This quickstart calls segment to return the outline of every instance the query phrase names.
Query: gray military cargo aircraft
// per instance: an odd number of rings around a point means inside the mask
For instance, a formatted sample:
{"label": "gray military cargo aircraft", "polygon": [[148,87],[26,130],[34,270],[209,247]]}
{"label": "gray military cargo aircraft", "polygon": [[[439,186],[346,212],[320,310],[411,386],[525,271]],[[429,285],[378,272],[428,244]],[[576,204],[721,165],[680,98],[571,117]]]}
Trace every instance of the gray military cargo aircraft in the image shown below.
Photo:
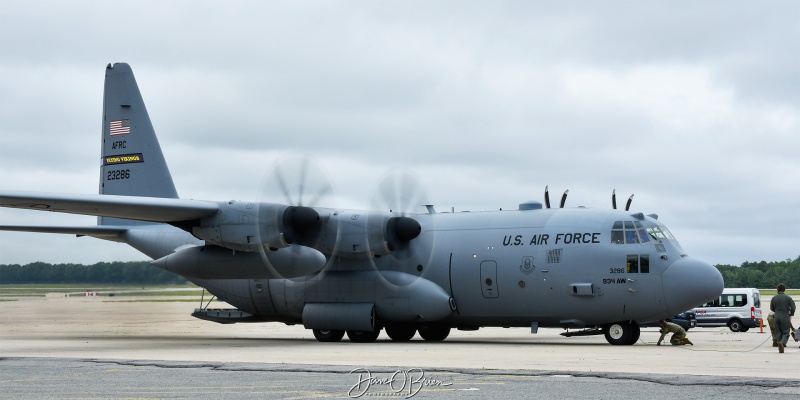
{"label": "gray military cargo aircraft", "polygon": [[[188,200],[179,198],[132,71],[128,64],[118,63],[106,67],[99,193],[87,195],[0,191],[0,206],[98,216],[97,226],[0,226],[1,230],[72,234],[126,243],[153,259],[152,265],[179,274],[236,308],[223,310],[198,307],[192,316],[220,323],[276,321],[288,324],[303,324],[321,342],[339,342],[346,332],[352,342],[372,342],[384,330],[393,341],[408,341],[418,333],[426,341],[443,341],[453,328],[475,331],[481,327],[530,327],[533,334],[541,327],[563,327],[565,336],[601,334],[613,345],[632,345],[639,339],[639,324],[666,318],[718,297],[723,289],[723,277],[713,266],[688,256],[658,216],[629,211],[630,199],[624,210],[617,209],[614,194],[611,209],[565,208],[566,191],[558,208],[550,208],[549,195],[545,190],[545,205],[533,200],[521,203],[518,209],[486,212],[436,212],[432,205],[424,212],[346,210],[287,203]],[[279,188],[289,184],[279,177]]]}

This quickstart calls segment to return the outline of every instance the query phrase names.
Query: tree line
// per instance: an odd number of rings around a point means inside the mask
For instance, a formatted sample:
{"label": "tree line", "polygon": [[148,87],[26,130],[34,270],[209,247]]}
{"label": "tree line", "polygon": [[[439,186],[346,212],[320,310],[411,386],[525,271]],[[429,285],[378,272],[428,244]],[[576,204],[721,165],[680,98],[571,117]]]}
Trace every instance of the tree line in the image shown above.
{"label": "tree line", "polygon": [[800,256],[793,260],[789,259],[784,261],[772,262],[745,262],[738,266],[720,264],[715,266],[721,273],[724,279],[725,287],[749,287],[773,289],[780,283],[786,284],[787,288],[800,288]]}
{"label": "tree line", "polygon": [[[53,283],[96,283],[119,284],[184,284],[186,279],[170,272],[151,266],[147,260],[138,262],[102,262],[91,265],[75,264],[52,264],[37,262],[24,265],[14,264],[0,264],[0,284]],[[721,264],[715,266],[722,274],[726,287],[740,287],[773,288],[779,283],[785,283],[788,288],[800,288],[800,255],[796,259],[774,262],[745,262],[740,266]]]}
{"label": "tree line", "polygon": [[102,262],[90,265],[76,264],[52,264],[41,262],[36,262],[24,265],[14,264],[0,264],[0,284],[59,284],[63,283],[120,284],[182,284],[188,282],[185,278],[165,270],[151,266],[149,261],[141,261],[137,262]]}

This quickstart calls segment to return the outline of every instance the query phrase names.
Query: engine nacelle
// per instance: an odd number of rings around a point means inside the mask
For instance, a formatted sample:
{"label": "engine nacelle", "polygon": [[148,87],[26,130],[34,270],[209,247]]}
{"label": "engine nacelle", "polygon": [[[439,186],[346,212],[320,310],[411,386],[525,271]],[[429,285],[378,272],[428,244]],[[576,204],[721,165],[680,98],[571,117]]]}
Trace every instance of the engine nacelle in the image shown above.
{"label": "engine nacelle", "polygon": [[273,251],[293,245],[311,247],[323,253],[347,257],[379,257],[403,248],[421,233],[421,225],[412,218],[390,213],[334,210],[266,203],[248,203],[231,201],[220,205],[218,214],[199,220],[199,226],[192,227],[192,234],[208,243],[235,250],[247,252]]}
{"label": "engine nacelle", "polygon": [[404,246],[411,240],[417,237],[421,232],[420,224],[412,218],[395,216],[389,213],[353,211],[334,211],[322,218],[322,226],[315,235],[305,238],[301,243],[327,254],[336,254],[337,256],[358,258],[363,257],[373,257],[387,255]]}
{"label": "engine nacelle", "polygon": [[324,256],[315,250],[303,247],[290,248],[268,253],[266,261],[260,253],[235,251],[230,249],[211,245],[213,246],[192,246],[179,249],[171,254],[150,263],[152,265],[191,279],[270,279],[293,278],[309,275],[320,271],[324,266],[326,261]]}
{"label": "engine nacelle", "polygon": [[212,216],[202,219],[199,226],[193,226],[192,233],[197,237],[209,243],[235,250],[247,252],[258,252],[262,249],[273,251],[290,245],[285,238],[284,215],[289,206],[279,204],[263,203],[251,203],[230,201],[220,204],[219,212]]}

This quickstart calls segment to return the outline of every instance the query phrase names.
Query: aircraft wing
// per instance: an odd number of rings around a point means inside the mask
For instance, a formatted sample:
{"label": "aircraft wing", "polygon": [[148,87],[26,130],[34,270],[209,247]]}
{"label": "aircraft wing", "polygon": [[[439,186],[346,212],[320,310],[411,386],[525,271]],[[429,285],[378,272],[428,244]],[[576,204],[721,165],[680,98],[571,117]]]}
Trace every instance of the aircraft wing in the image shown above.
{"label": "aircraft wing", "polygon": [[0,225],[0,230],[5,231],[31,232],[44,233],[74,234],[78,236],[88,236],[109,238],[118,236],[128,230],[128,227],[112,226],[31,226],[9,225]]}
{"label": "aircraft wing", "polygon": [[[215,202],[196,200],[166,198],[110,195],[92,194],[73,194],[8,191],[0,191],[0,207],[46,211],[119,218],[168,223],[192,220],[210,216],[218,212],[218,206]],[[64,231],[51,233],[73,233]],[[50,227],[55,229],[59,227]]]}

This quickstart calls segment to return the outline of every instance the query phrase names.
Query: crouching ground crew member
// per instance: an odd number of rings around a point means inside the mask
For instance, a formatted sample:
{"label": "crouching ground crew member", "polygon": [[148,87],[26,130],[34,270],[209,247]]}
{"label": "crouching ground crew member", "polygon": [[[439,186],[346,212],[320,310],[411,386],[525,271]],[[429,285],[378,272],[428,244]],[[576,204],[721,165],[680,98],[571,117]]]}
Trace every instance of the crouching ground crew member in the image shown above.
{"label": "crouching ground crew member", "polygon": [[775,323],[775,319],[774,312],[771,311],[768,315],[767,322],[768,320],[768,324],[772,337],[773,345],[771,346],[775,347],[778,347],[777,335]]}
{"label": "crouching ground crew member", "polygon": [[680,326],[676,324],[670,322],[666,322],[663,320],[659,321],[661,336],[656,345],[660,345],[667,333],[673,333],[670,339],[670,343],[673,345],[683,345],[687,344],[692,345],[694,344],[686,338],[686,331]]}

